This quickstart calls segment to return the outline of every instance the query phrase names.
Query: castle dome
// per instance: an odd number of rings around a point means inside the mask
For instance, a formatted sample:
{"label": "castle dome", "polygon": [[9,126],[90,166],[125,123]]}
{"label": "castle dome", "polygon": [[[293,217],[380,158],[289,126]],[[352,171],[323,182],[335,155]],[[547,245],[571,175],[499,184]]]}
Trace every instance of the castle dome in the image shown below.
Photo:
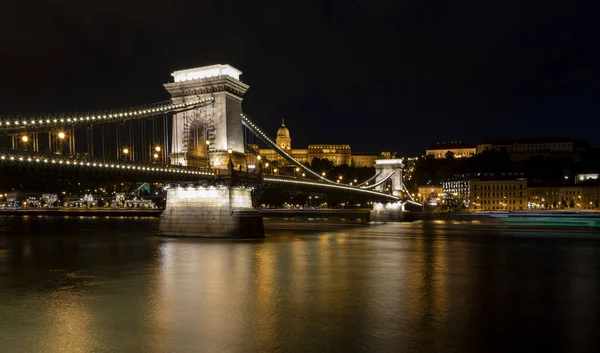
{"label": "castle dome", "polygon": [[290,138],[290,134],[288,129],[285,125],[283,119],[282,120],[282,124],[280,128],[278,129],[277,133],[277,137],[281,137]]}

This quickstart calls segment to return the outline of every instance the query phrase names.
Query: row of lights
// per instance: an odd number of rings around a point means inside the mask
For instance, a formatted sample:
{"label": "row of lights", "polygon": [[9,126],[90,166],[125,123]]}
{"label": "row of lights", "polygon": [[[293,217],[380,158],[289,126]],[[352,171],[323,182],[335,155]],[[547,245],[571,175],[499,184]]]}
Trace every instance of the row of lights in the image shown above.
{"label": "row of lights", "polygon": [[318,186],[331,188],[335,188],[358,192],[372,194],[370,195],[383,196],[398,201],[399,199],[398,197],[377,192],[343,185],[323,184],[314,182],[294,180],[279,178],[265,177],[264,181],[275,182],[292,183],[297,184]]}
{"label": "row of lights", "polygon": [[[157,147],[154,147],[155,152],[152,156],[156,159],[160,158],[158,153],[162,150],[160,146],[155,146]],[[57,135],[59,139],[63,140],[66,136],[64,132],[59,132]],[[29,136],[25,135],[21,137],[22,142],[27,143],[29,140]],[[123,154],[128,155],[130,151],[129,150],[128,148],[123,148],[123,151],[122,149]],[[207,145],[211,142],[207,141]]]}
{"label": "row of lights", "polygon": [[[277,150],[284,154],[294,161],[299,165],[302,165],[292,157],[286,152],[278,147],[266,134],[247,117],[242,113],[242,120],[246,126],[250,125],[251,128],[257,133],[258,133],[265,139],[273,146],[275,146]],[[326,173],[324,171],[321,176],[311,170],[304,167],[304,166],[302,167],[315,176],[319,177],[319,178],[328,182],[334,184],[334,182],[330,180],[325,178]],[[367,191],[374,194],[380,195],[381,193],[376,192],[372,191]],[[344,187],[348,189],[355,190],[355,188],[349,187]],[[274,169],[274,172],[277,173],[277,169]],[[268,167],[268,163],[266,163],[265,166]],[[299,168],[296,168],[296,171],[299,171]],[[336,182],[341,183],[340,182],[341,179]],[[260,158],[256,158],[259,160],[260,162]],[[305,176],[304,172],[302,176]],[[319,183],[315,185],[320,185]]]}
{"label": "row of lights", "polygon": [[17,126],[21,125],[25,126],[30,125],[37,125],[56,123],[71,123],[89,121],[112,119],[117,119],[125,117],[152,115],[155,113],[167,112],[171,110],[199,104],[206,104],[214,101],[213,97],[207,99],[191,102],[187,102],[176,104],[168,104],[161,107],[149,109],[135,110],[120,113],[108,114],[103,114],[81,117],[53,119],[39,120],[31,119],[33,120],[24,120],[20,121],[16,120],[11,123],[11,121],[0,122],[0,125],[10,126],[11,124]]}
{"label": "row of lights", "polygon": [[[66,136],[64,132],[59,132],[57,135],[59,139],[64,140]],[[27,143],[29,141],[29,137],[26,135],[25,135],[21,137],[22,142]]]}
{"label": "row of lights", "polygon": [[24,157],[6,156],[1,154],[0,161],[12,161],[27,162],[46,163],[77,166],[107,168],[122,169],[146,171],[163,172],[167,172],[181,174],[210,175],[214,173],[209,172],[190,170],[186,170],[174,168],[167,168],[147,167],[132,165],[118,164],[98,163],[94,162],[92,163],[88,162],[66,161],[59,159],[55,159]]}
{"label": "row of lights", "polygon": [[[253,131],[259,134],[265,139],[277,150],[292,160],[298,165],[302,164],[296,161],[293,157],[283,150],[278,147],[266,134],[247,117],[242,113],[242,120],[246,126],[251,127]],[[333,182],[327,179],[323,176],[321,176],[309,169],[301,166],[310,173],[319,178],[328,182],[333,183]]]}

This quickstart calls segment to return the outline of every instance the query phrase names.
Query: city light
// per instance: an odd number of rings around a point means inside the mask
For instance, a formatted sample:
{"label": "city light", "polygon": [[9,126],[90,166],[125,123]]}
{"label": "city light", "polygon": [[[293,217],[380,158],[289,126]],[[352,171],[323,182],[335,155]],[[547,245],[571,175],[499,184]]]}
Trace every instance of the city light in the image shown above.
{"label": "city light", "polygon": [[28,141],[28,136],[22,136],[21,140],[23,141],[21,142],[27,143]]}
{"label": "city light", "polygon": [[263,158],[259,155],[257,157],[258,162],[259,161]]}
{"label": "city light", "polygon": [[125,154],[128,154],[129,153],[129,149],[127,148],[125,148],[121,151]]}
{"label": "city light", "polygon": [[160,152],[161,151],[161,147],[159,146],[157,146],[154,148],[156,152]]}
{"label": "city light", "polygon": [[232,154],[233,152],[233,151],[230,147],[227,151],[228,154]]}
{"label": "city light", "polygon": [[122,118],[131,119],[138,119],[145,116],[153,116],[170,112],[175,111],[189,110],[206,106],[214,102],[214,97],[186,102],[177,104],[169,103],[160,105],[153,108],[145,107],[123,109],[118,113],[111,111],[98,112],[91,115],[77,116],[71,118],[67,118],[58,115],[44,120],[29,119],[20,121],[0,120],[1,129],[10,129],[16,127],[25,127],[28,125],[39,127],[48,126],[54,126],[65,123],[80,124],[89,124],[89,120],[102,120],[103,122],[114,121],[120,121],[125,120]]}
{"label": "city light", "polygon": [[63,132],[59,132],[57,135],[60,140],[65,139],[65,133]]}
{"label": "city light", "polygon": [[156,153],[152,156],[156,159],[158,159],[159,155]]}

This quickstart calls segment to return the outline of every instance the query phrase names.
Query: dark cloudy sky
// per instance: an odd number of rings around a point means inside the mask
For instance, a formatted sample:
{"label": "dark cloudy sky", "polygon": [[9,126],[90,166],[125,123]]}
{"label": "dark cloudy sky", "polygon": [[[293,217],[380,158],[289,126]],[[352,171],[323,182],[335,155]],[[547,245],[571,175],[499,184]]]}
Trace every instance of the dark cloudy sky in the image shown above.
{"label": "dark cloudy sky", "polygon": [[225,62],[243,70],[242,80],[251,86],[244,100],[244,110],[274,135],[281,118],[285,118],[296,148],[311,143],[349,143],[355,151],[391,150],[403,155],[420,153],[433,141],[465,140],[475,142],[486,136],[500,138],[546,136],[564,136],[583,139],[600,146],[600,22],[599,1],[437,1],[433,0],[383,1],[366,0],[322,1],[151,1],[49,1],[42,3],[6,0],[0,13],[0,51],[2,76],[0,114],[62,112],[122,107],[169,99],[162,86],[174,70]]}

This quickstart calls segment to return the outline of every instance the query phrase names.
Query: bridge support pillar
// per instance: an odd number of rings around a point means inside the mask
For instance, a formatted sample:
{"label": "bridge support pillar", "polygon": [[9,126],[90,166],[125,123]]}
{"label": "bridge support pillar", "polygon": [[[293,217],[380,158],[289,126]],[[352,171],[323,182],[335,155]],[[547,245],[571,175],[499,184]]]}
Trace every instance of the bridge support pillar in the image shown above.
{"label": "bridge support pillar", "polygon": [[251,188],[232,187],[206,188],[173,188],[167,190],[167,201],[166,208],[160,217],[159,235],[166,236],[175,236],[237,239],[246,238],[264,238],[264,227],[262,217],[258,211],[252,209]]}
{"label": "bridge support pillar", "polygon": [[370,213],[370,221],[375,222],[398,222],[403,220],[404,204],[399,201],[395,202],[389,202],[385,203],[379,202],[373,202],[373,209]]}

